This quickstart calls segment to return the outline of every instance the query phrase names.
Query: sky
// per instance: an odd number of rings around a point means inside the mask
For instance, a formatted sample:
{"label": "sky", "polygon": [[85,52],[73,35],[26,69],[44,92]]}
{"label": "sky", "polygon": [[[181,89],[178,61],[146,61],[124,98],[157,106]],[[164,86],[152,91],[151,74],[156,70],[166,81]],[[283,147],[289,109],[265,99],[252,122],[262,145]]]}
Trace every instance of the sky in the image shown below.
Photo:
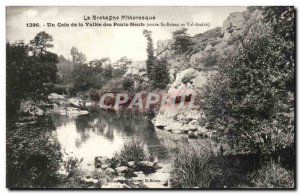
{"label": "sky", "polygon": [[[6,40],[11,43],[17,41],[22,40],[28,43],[39,31],[44,31],[53,36],[53,47],[51,51],[70,59],[70,51],[73,45],[86,55],[88,60],[103,58],[108,57],[113,61],[125,56],[130,59],[137,60],[146,60],[146,48],[147,42],[142,32],[145,29],[151,30],[155,47],[157,41],[171,38],[172,32],[182,27],[67,27],[57,27],[58,23],[68,23],[77,22],[85,23],[84,17],[96,15],[97,16],[120,16],[124,15],[137,16],[155,16],[155,20],[143,21],[150,23],[158,23],[162,22],[177,23],[195,22],[202,23],[209,23],[211,26],[198,26],[188,27],[188,34],[193,35],[198,34],[222,25],[224,20],[233,12],[238,12],[245,11],[247,7],[191,7],[187,6],[183,7],[84,7],[80,6],[74,7],[45,7],[7,7],[6,12]],[[41,27],[26,27],[26,23],[39,23]],[[129,22],[141,23],[141,21],[130,20],[130,21],[119,20],[118,23]],[[47,27],[47,23],[53,23],[57,26],[55,27]],[[95,22],[103,23],[103,21],[88,21]]]}

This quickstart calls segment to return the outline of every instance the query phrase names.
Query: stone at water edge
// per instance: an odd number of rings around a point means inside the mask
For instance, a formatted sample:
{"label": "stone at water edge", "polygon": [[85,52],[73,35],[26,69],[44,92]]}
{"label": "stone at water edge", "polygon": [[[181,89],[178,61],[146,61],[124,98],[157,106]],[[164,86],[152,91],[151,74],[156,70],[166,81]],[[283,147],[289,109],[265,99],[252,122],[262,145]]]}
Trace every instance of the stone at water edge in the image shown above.
{"label": "stone at water edge", "polygon": [[162,185],[167,187],[169,184],[169,180],[167,180],[163,183],[164,184]]}
{"label": "stone at water edge", "polygon": [[129,168],[125,166],[121,166],[116,168],[115,169],[117,173],[121,173],[127,171],[128,169]]}
{"label": "stone at water edge", "polygon": [[147,174],[155,172],[155,169],[153,167],[153,162],[145,161],[141,161],[137,163],[137,168],[141,171],[142,171]]}
{"label": "stone at water edge", "polygon": [[139,171],[135,172],[132,172],[137,175],[141,174],[145,174],[144,173],[143,171]]}
{"label": "stone at water edge", "polygon": [[144,167],[153,167],[153,163],[148,161],[141,161],[137,163],[139,164],[137,165]]}
{"label": "stone at water edge", "polygon": [[103,170],[109,167],[111,165],[107,164],[102,164],[101,166],[101,170],[102,168]]}
{"label": "stone at water edge", "polygon": [[107,168],[106,171],[113,174],[113,173],[117,172],[112,168]]}
{"label": "stone at water edge", "polygon": [[126,164],[130,167],[132,167],[136,164],[135,163],[134,161],[130,161]]}

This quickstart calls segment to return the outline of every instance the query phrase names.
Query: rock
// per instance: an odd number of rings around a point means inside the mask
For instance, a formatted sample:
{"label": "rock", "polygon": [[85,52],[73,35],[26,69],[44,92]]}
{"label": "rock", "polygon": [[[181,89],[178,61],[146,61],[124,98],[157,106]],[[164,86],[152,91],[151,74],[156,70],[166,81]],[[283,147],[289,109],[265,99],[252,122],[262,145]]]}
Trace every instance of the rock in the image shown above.
{"label": "rock", "polygon": [[83,178],[82,180],[87,183],[91,183],[96,184],[99,182],[98,179],[87,178]]}
{"label": "rock", "polygon": [[136,164],[135,163],[134,161],[130,161],[126,164],[130,167],[132,167]]}
{"label": "rock", "polygon": [[127,171],[128,169],[129,168],[125,166],[121,166],[116,168],[115,169],[117,173],[121,173]]}
{"label": "rock", "polygon": [[223,34],[223,38],[226,42],[227,41],[234,35],[239,35],[241,32],[242,28],[245,23],[245,12],[232,12],[228,17],[223,23],[223,25],[221,29],[221,33]]}
{"label": "rock", "polygon": [[141,161],[137,163],[139,164],[137,165],[144,167],[153,167],[153,163],[149,161]]}
{"label": "rock", "polygon": [[101,166],[101,170],[102,168],[103,170],[109,167],[111,165],[107,164],[102,164]]}
{"label": "rock", "polygon": [[85,110],[80,110],[79,108],[73,107],[66,107],[68,108],[63,108],[58,110],[57,112],[62,115],[72,116],[76,116],[80,115],[89,114],[89,112]]}
{"label": "rock", "polygon": [[138,167],[138,169],[144,172],[145,173],[151,173],[155,172],[155,169],[153,167],[154,164],[152,162],[146,161],[141,161],[137,163]]}
{"label": "rock", "polygon": [[170,131],[177,131],[175,130],[180,131],[181,131],[183,127],[183,124],[179,122],[174,122],[171,124],[166,126],[165,129],[165,130]]}
{"label": "rock", "polygon": [[164,184],[162,185],[167,187],[169,184],[169,180],[167,180],[163,183]]}
{"label": "rock", "polygon": [[106,171],[112,174],[116,172],[113,168],[106,168]]}
{"label": "rock", "polygon": [[162,114],[158,114],[156,118],[155,119],[154,126],[160,129],[164,129],[164,127],[170,124],[171,124],[171,120],[167,118],[163,115]]}
{"label": "rock", "polygon": [[109,158],[105,156],[97,156],[99,157],[95,157],[95,162],[100,162],[101,164],[104,163],[109,160]]}
{"label": "rock", "polygon": [[189,131],[197,131],[199,126],[199,124],[197,120],[192,120],[192,121],[188,123],[187,127]]}
{"label": "rock", "polygon": [[48,99],[51,100],[63,100],[66,98],[62,95],[60,95],[56,93],[51,93],[50,95],[49,93]]}
{"label": "rock", "polygon": [[198,138],[199,134],[197,131],[193,132],[194,131],[189,131],[188,133],[188,137],[191,138]]}
{"label": "rock", "polygon": [[143,174],[145,173],[142,171],[137,171],[132,173],[136,174],[134,175]]}

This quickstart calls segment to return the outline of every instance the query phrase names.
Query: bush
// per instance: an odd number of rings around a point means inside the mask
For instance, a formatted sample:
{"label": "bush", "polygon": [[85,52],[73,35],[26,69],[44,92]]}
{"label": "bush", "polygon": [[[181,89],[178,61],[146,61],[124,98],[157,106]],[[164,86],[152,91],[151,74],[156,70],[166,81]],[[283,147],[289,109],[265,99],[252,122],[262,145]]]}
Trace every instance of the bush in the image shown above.
{"label": "bush", "polygon": [[17,127],[7,129],[7,187],[12,188],[34,188],[55,187],[59,181],[59,176],[57,173],[61,159],[60,145],[50,131],[54,129],[53,123],[49,115],[44,118],[39,118],[38,121],[32,124],[27,124]]}
{"label": "bush", "polygon": [[129,78],[125,78],[124,83],[123,81],[122,87],[124,90],[128,90],[132,88],[133,88],[134,84],[134,83],[133,79]]}
{"label": "bush", "polygon": [[266,24],[260,27],[266,31],[257,36],[253,35],[244,43],[243,47],[236,56],[229,57],[225,64],[220,65],[219,73],[207,87],[204,108],[208,121],[217,131],[220,136],[235,148],[237,152],[246,150],[261,153],[265,153],[276,152],[294,142],[294,60],[292,57],[294,47],[286,42],[271,31]]}
{"label": "bush", "polygon": [[215,66],[217,66],[218,65],[220,61],[220,57],[219,54],[215,53],[213,54],[209,53],[205,58],[203,62],[203,67],[205,68],[209,68]]}
{"label": "bush", "polygon": [[251,174],[249,178],[254,185],[254,187],[261,188],[294,188],[294,175],[292,171],[287,170],[274,162],[270,162],[269,164],[264,166],[260,169]]}
{"label": "bush", "polygon": [[171,172],[172,180],[172,187],[177,188],[191,188],[195,187],[204,188],[209,188],[211,182],[213,178],[213,170],[211,162],[212,158],[210,153],[205,153],[201,148],[190,145],[188,145],[179,148],[174,154],[173,165],[173,171]]}
{"label": "bush", "polygon": [[142,141],[138,139],[135,139],[133,138],[124,143],[123,147],[122,148],[119,152],[116,153],[114,158],[124,163],[126,163],[129,161],[134,161],[136,162],[144,160],[148,160],[150,157],[150,155],[148,151]]}

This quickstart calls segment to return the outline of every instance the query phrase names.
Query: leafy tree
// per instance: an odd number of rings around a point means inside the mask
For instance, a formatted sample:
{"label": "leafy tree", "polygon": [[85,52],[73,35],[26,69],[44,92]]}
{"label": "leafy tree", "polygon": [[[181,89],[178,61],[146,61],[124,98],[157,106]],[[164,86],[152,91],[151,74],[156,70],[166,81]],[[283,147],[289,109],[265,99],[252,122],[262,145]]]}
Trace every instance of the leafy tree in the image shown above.
{"label": "leafy tree", "polygon": [[144,30],[143,33],[144,35],[147,39],[147,49],[148,57],[146,61],[147,74],[149,79],[150,79],[153,87],[155,88],[159,88],[163,89],[166,87],[170,80],[169,79],[168,68],[167,70],[166,61],[163,59],[157,59],[154,55],[153,47],[153,43],[151,35],[152,32],[147,30]]}
{"label": "leafy tree", "polygon": [[[18,42],[13,44],[7,43],[6,47],[7,51],[7,62],[6,66],[7,70],[7,110],[8,118],[14,118],[14,114],[19,110],[20,106],[20,102],[23,100],[30,100],[37,101],[46,99],[46,98],[52,90],[57,77],[57,70],[56,63],[58,62],[58,58],[56,54],[47,51],[46,49],[50,47],[51,36],[44,32],[41,32],[32,40],[30,46],[22,42]],[[34,55],[30,54],[33,51]],[[46,40],[42,39],[45,38]]]}
{"label": "leafy tree", "polygon": [[189,46],[192,45],[191,37],[187,34],[187,28],[182,28],[182,29],[174,31],[172,34],[175,41],[172,46],[175,51],[180,54],[184,53],[184,52],[188,51]]}
{"label": "leafy tree", "polygon": [[87,61],[86,56],[75,47],[72,47],[71,50],[72,62],[78,66],[79,65],[85,64]]}
{"label": "leafy tree", "polygon": [[86,91],[93,88],[94,89],[99,89],[112,78],[113,70],[113,69],[110,63],[110,58],[95,59],[91,61],[87,62],[86,60],[86,56],[76,48],[74,46],[71,50],[72,57],[75,64],[74,70],[72,71],[73,83],[73,87],[70,92],[74,95],[78,92],[82,91],[80,92]]}
{"label": "leafy tree", "polygon": [[167,85],[168,85],[170,81],[168,69],[166,65],[166,61],[163,59],[158,59],[156,60],[151,72],[152,82],[152,86],[155,88],[165,89]]}
{"label": "leafy tree", "polygon": [[41,31],[35,36],[33,40],[30,41],[30,45],[33,47],[34,51],[34,53],[45,53],[47,49],[48,48],[52,48],[53,46],[54,45],[50,43],[53,41],[53,37],[44,31]]}
{"label": "leafy tree", "polygon": [[147,49],[146,49],[148,57],[147,58],[146,63],[146,67],[148,78],[151,80],[152,79],[151,74],[152,68],[155,62],[155,58],[154,54],[153,43],[152,36],[151,38],[152,32],[150,31],[145,29],[143,32],[143,33],[147,40]]}

